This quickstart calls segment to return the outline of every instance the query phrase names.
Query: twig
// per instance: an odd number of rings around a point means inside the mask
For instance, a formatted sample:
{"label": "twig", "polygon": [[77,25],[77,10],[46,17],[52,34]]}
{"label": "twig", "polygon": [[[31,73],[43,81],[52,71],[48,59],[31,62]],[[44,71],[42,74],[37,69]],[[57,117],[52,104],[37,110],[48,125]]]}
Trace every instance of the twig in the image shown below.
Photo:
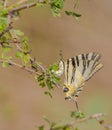
{"label": "twig", "polygon": [[87,117],[83,118],[79,120],[78,121],[78,122],[82,122],[92,119],[97,119],[95,118],[99,119],[98,118],[103,116],[107,116],[107,114],[103,113],[97,113],[92,115],[91,115]]}
{"label": "twig", "polygon": [[[30,60],[35,62],[36,63],[38,67],[40,67],[43,72],[45,72],[45,68],[39,64],[38,63],[38,62],[33,60],[35,59],[30,56]],[[15,43],[17,44],[15,44],[18,50],[23,52],[23,49],[19,46],[17,42]]]}
{"label": "twig", "polygon": [[105,128],[109,130],[112,129],[112,125],[110,125],[106,123],[105,122],[105,121],[100,119],[96,117],[96,119],[99,123],[101,125]]}
{"label": "twig", "polygon": [[[21,46],[20,48],[20,44],[22,42],[17,40],[19,39],[14,38],[16,37],[12,35],[14,34],[10,33],[11,37],[12,37],[13,41],[12,41],[19,51],[20,51],[26,54],[26,53],[30,53],[30,51],[28,52],[24,52],[24,50],[23,50]],[[35,64],[43,71],[41,72],[46,72],[45,68],[38,63],[35,59],[36,58],[32,58],[30,55],[30,61],[35,62]]]}
{"label": "twig", "polygon": [[9,0],[5,0],[4,3],[4,7],[5,9],[7,5],[7,1]]}
{"label": "twig", "polygon": [[19,5],[24,3],[28,1],[29,0],[19,0],[17,3],[17,5]]}
{"label": "twig", "polygon": [[72,123],[68,124],[69,126],[73,127],[74,125],[75,124],[83,122],[85,122],[92,119],[96,119],[96,121],[99,121],[97,122],[105,128],[109,130],[112,129],[112,125],[110,125],[106,124],[104,120],[99,119],[100,117],[107,116],[107,114],[103,113],[97,113],[92,115],[91,115],[82,119],[75,121],[77,120],[70,122]]}
{"label": "twig", "polygon": [[[9,65],[14,66],[27,71],[28,72],[33,73],[37,75],[40,75],[40,73],[39,73],[33,69],[29,68],[25,66],[23,66],[10,60],[6,61],[5,62],[7,62]],[[3,63],[4,61],[5,60],[0,59],[0,62]]]}
{"label": "twig", "polygon": [[33,3],[23,5],[17,8],[14,8],[9,12],[13,14],[14,13],[22,10],[25,9],[33,7],[37,5],[37,3],[44,3],[46,1],[42,0],[40,1],[38,0],[34,2],[31,2]]}

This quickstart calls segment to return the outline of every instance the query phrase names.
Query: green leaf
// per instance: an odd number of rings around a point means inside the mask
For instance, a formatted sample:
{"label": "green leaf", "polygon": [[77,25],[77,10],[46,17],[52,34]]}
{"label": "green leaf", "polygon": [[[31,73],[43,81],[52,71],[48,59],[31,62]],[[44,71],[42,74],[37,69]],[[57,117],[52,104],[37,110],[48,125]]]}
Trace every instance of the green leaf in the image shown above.
{"label": "green leaf", "polygon": [[47,79],[46,82],[46,84],[49,90],[53,89],[53,85],[51,80],[49,79]]}
{"label": "green leaf", "polygon": [[45,77],[44,73],[39,76],[38,77],[38,82],[42,81],[46,78]]}
{"label": "green leaf", "polygon": [[0,33],[1,33],[6,29],[8,22],[7,23],[7,18],[1,17],[0,18]]}
{"label": "green leaf", "polygon": [[13,57],[9,56],[6,56],[5,59],[7,61],[8,61]]}
{"label": "green leaf", "polygon": [[35,70],[39,69],[38,68],[37,62],[36,64],[35,62],[31,64],[32,68]]}
{"label": "green leaf", "polygon": [[59,77],[55,74],[51,74],[53,75],[52,80],[54,83],[60,83],[60,77]]}
{"label": "green leaf", "polygon": [[0,12],[0,16],[5,17],[7,16],[8,12],[7,8],[3,8],[5,9],[1,9]]}
{"label": "green leaf", "polygon": [[12,29],[11,32],[15,37],[19,36],[23,36],[25,34],[20,30],[16,30]]}
{"label": "green leaf", "polygon": [[28,37],[23,37],[22,42],[22,47],[24,52],[28,52],[29,51],[28,42]]}
{"label": "green leaf", "polygon": [[66,125],[63,130],[71,130],[71,127],[68,125]]}
{"label": "green leaf", "polygon": [[16,54],[17,59],[18,58],[22,58],[24,55],[24,53],[20,51],[17,51]]}
{"label": "green leaf", "polygon": [[78,18],[82,16],[82,15],[72,11],[65,11],[65,12],[68,16],[72,16]]}
{"label": "green leaf", "polygon": [[60,77],[57,76],[55,72],[56,71],[60,68],[59,67],[57,63],[54,64],[49,66],[51,67],[48,68],[48,72],[50,76],[50,81],[52,81],[52,85],[54,83],[59,83],[60,81]]}
{"label": "green leaf", "polygon": [[51,10],[54,16],[60,16],[60,10],[63,8],[64,4],[64,0],[52,0],[51,3]]}
{"label": "green leaf", "polygon": [[71,113],[71,117],[74,118],[75,117],[77,119],[81,119],[85,117],[85,114],[83,112],[77,111],[72,111]]}
{"label": "green leaf", "polygon": [[57,71],[59,69],[59,65],[56,63],[52,64],[54,65],[50,65],[49,70],[52,70]]}
{"label": "green leaf", "polygon": [[54,128],[57,124],[55,122],[51,122],[51,128]]}
{"label": "green leaf", "polygon": [[43,87],[42,88],[46,86],[45,82],[43,82],[45,81],[41,82],[40,81],[39,86]]}
{"label": "green leaf", "polygon": [[45,3],[43,3],[39,2],[39,4],[38,2],[36,6],[39,7],[44,7]]}
{"label": "green leaf", "polygon": [[4,61],[2,64],[3,69],[4,68],[8,67],[9,63],[8,65],[8,62]]}
{"label": "green leaf", "polygon": [[43,94],[48,95],[51,97],[49,98],[52,98],[52,94],[48,91],[43,92],[45,93]]}
{"label": "green leaf", "polygon": [[44,130],[44,125],[40,126],[39,125],[38,130]]}
{"label": "green leaf", "polygon": [[0,24],[5,24],[5,26],[8,22],[7,23],[7,18],[4,17],[0,17]]}
{"label": "green leaf", "polygon": [[28,54],[24,54],[23,56],[23,60],[25,64],[28,64],[30,60],[30,55]]}
{"label": "green leaf", "polygon": [[8,46],[6,47],[4,47],[2,48],[3,52],[8,52],[12,49]]}

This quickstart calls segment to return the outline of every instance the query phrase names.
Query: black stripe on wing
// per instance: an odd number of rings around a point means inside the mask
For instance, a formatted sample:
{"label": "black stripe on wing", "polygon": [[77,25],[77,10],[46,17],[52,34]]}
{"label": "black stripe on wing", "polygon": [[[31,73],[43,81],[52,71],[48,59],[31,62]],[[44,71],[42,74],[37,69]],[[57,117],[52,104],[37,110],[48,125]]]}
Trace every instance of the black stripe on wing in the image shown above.
{"label": "black stripe on wing", "polygon": [[79,56],[76,56],[76,61],[78,67],[79,65]]}
{"label": "black stripe on wing", "polygon": [[76,66],[75,59],[73,58],[71,58],[73,67],[75,68]]}
{"label": "black stripe on wing", "polygon": [[89,56],[85,56],[89,58],[87,60],[86,58],[87,66],[87,67],[83,75],[85,79],[86,80],[90,79],[95,73],[103,67],[104,66],[100,63],[99,62],[100,58],[101,58],[100,54],[95,53],[93,52],[94,53],[90,53],[86,54]]}
{"label": "black stripe on wing", "polygon": [[67,73],[67,82],[68,82],[69,70],[69,58],[67,61],[67,71],[66,69]]}
{"label": "black stripe on wing", "polygon": [[96,72],[100,69],[101,69],[103,65],[100,63],[99,62],[99,61],[101,57],[100,55],[94,52],[92,52],[85,54],[81,54],[72,58],[71,57],[72,64],[76,71],[76,69],[78,69],[82,75],[83,77],[84,75],[85,80],[88,80],[89,78],[90,77]]}

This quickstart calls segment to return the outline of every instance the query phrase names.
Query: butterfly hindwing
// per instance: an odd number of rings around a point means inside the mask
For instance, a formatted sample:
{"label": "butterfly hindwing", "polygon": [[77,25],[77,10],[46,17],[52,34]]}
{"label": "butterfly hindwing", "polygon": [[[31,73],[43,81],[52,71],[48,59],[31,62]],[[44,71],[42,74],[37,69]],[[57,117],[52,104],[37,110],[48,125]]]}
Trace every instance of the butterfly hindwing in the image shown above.
{"label": "butterfly hindwing", "polygon": [[92,52],[85,54],[81,54],[72,58],[69,59],[65,61],[60,60],[59,65],[59,71],[56,73],[60,75],[59,76],[63,74],[64,73],[65,75],[64,88],[66,95],[66,99],[72,99],[73,97],[77,98],[80,91],[82,91],[83,87],[83,86],[87,80],[91,78],[94,74],[95,73],[100,69],[101,69],[103,65],[100,63],[99,62],[101,56],[99,54]]}

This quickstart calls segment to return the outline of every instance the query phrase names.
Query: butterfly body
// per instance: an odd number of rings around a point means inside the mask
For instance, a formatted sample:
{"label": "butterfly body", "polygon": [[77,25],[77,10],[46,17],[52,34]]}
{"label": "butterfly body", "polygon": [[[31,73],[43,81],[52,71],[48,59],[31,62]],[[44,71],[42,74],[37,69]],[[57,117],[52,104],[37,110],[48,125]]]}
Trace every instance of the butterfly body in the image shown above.
{"label": "butterfly body", "polygon": [[94,74],[96,72],[104,66],[100,63],[99,64],[100,55],[96,53],[92,52],[85,54],[81,54],[72,58],[69,59],[65,61],[61,60],[60,59],[59,66],[59,71],[57,73],[59,76],[63,74],[64,72],[65,76],[65,79],[63,87],[63,90],[65,94],[65,99],[70,99],[68,100],[72,99],[76,101],[80,91],[82,91],[84,85],[87,80],[91,78]]}
{"label": "butterfly body", "polygon": [[[65,99],[70,99],[74,98],[77,99],[74,97],[78,97],[77,93],[81,90],[77,91],[79,87],[80,86],[84,85],[85,78],[84,80],[84,78],[80,72],[79,69],[74,68],[74,66],[75,65],[71,64],[70,63],[71,62],[73,61],[70,59],[69,60],[69,67],[67,65],[65,61],[65,75],[66,75],[64,83],[63,90],[67,88],[68,88],[68,91],[65,92]],[[68,69],[66,68],[68,67]]]}

